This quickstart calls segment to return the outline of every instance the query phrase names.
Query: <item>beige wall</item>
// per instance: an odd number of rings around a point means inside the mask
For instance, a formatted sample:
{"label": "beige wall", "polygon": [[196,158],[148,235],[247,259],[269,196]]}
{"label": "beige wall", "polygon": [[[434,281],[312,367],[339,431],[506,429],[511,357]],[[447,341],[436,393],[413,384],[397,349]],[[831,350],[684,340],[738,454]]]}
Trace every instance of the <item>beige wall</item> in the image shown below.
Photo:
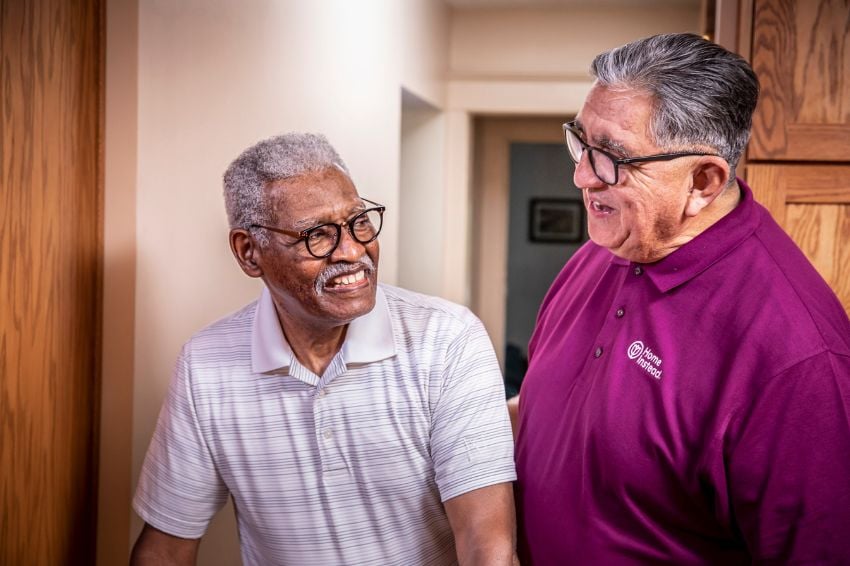
{"label": "beige wall", "polygon": [[443,206],[445,122],[443,112],[405,91],[402,101],[399,209],[396,213],[400,222],[399,243],[399,273],[398,284],[403,287],[432,295],[442,295],[442,256],[444,240],[452,237],[445,232]]}
{"label": "beige wall", "polygon": [[133,445],[132,441],[134,392],[133,386],[135,338],[136,242],[137,119],[138,75],[137,58],[138,0],[107,0],[106,29],[104,124],[104,153],[103,252],[104,256],[102,362],[97,531],[97,565],[125,564],[129,547],[131,516],[130,506]]}
{"label": "beige wall", "polygon": [[455,79],[478,78],[586,78],[589,62],[601,51],[649,35],[674,31],[699,31],[699,0],[685,0],[677,4],[653,8],[650,0],[639,7],[619,8],[586,6],[576,7],[507,8],[486,10],[474,9],[457,10],[452,13],[450,64],[451,77]]}
{"label": "beige wall", "polygon": [[[324,132],[342,153],[362,194],[388,206],[387,223],[382,239],[381,280],[391,283],[424,281],[431,292],[469,303],[469,190],[471,115],[482,113],[568,114],[576,111],[589,85],[580,75],[597,51],[647,33],[696,28],[697,8],[656,12],[564,11],[556,13],[498,11],[493,14],[449,10],[436,0],[314,0],[180,0],[108,0],[105,226],[105,334],[100,529],[115,545],[99,554],[99,564],[112,564],[135,536],[140,525],[135,515],[125,541],[114,542],[114,534],[127,529],[127,498],[135,482],[180,345],[198,329],[255,298],[260,286],[240,273],[228,251],[220,178],[228,163],[245,147],[272,134],[295,130]],[[452,238],[434,239],[420,263],[401,258],[401,252],[416,249],[417,233],[399,231],[406,190],[413,191],[407,205],[433,190],[432,209]],[[202,546],[202,565],[232,564],[238,552],[231,515],[218,519]],[[402,130],[402,88],[424,104]],[[432,163],[425,181],[414,184],[424,163]],[[129,27],[138,24],[138,43]]]}

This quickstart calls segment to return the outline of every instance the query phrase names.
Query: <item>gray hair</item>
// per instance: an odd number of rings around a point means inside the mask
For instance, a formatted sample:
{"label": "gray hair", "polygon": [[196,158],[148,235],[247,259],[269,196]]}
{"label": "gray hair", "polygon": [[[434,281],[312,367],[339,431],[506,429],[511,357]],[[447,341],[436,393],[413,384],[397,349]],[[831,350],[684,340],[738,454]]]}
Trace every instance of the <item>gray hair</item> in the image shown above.
{"label": "gray hair", "polygon": [[751,67],[743,58],[697,35],[691,34],[663,34],[641,39],[598,55],[591,64],[591,72],[598,84],[614,89],[634,89],[649,94],[653,100],[650,129],[655,144],[669,151],[710,147],[729,163],[733,181],[737,164],[749,139],[753,114],[758,99],[759,82]]}
{"label": "gray hair", "polygon": [[313,172],[335,167],[350,176],[348,169],[339,155],[323,135],[304,133],[289,133],[264,140],[247,149],[230,164],[223,177],[225,203],[230,227],[247,229],[253,224],[273,224],[277,222],[273,209],[267,201],[265,187],[271,183]]}

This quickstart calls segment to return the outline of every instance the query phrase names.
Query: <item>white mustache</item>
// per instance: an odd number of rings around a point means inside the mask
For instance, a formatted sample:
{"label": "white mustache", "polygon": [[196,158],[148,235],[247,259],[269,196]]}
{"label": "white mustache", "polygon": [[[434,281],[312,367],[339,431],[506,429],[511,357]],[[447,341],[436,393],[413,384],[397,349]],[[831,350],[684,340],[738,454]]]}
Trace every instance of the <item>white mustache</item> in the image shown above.
{"label": "white mustache", "polygon": [[369,256],[364,254],[361,260],[355,263],[337,263],[326,266],[316,279],[314,286],[317,294],[322,294],[325,286],[329,280],[339,276],[344,275],[362,270],[369,272],[374,271],[375,267],[374,263]]}

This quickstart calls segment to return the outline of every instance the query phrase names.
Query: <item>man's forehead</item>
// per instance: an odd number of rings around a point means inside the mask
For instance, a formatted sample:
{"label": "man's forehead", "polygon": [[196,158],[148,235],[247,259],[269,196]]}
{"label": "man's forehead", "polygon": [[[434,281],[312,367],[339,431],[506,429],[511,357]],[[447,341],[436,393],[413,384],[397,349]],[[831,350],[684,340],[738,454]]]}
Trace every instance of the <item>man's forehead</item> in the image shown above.
{"label": "man's forehead", "polygon": [[319,184],[330,181],[346,181],[352,184],[350,177],[344,171],[337,167],[331,166],[318,169],[311,169],[305,170],[297,174],[281,178],[271,179],[267,182],[267,186],[272,186],[284,188],[304,185]]}
{"label": "man's forehead", "polygon": [[335,221],[340,217],[346,217],[352,213],[365,207],[353,183],[345,173],[335,169],[316,172],[311,172],[270,183],[267,188],[271,197],[269,204],[277,210],[279,217],[288,219],[302,229],[326,221]]}
{"label": "man's forehead", "polygon": [[615,149],[619,146],[628,145],[640,140],[649,139],[651,111],[651,97],[643,91],[623,88],[613,89],[597,85],[592,88],[576,118],[576,124],[585,134],[589,143]]}
{"label": "man's forehead", "polygon": [[306,200],[326,199],[336,201],[344,198],[359,199],[357,190],[350,178],[344,172],[329,168],[317,171],[308,171],[299,175],[271,181],[266,184],[266,190],[278,198],[286,200]]}

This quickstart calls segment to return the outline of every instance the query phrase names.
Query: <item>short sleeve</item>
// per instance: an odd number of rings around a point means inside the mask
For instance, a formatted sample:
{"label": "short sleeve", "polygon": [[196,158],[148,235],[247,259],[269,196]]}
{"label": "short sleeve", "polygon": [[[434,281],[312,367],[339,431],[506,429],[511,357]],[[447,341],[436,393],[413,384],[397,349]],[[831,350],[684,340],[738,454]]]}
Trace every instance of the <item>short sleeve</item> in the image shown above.
{"label": "short sleeve", "polygon": [[516,480],[513,453],[513,441],[501,373],[489,338],[481,322],[470,313],[466,325],[447,349],[445,366],[442,372],[439,395],[432,413],[431,449],[437,484],[443,501],[486,486]]}
{"label": "short sleeve", "polygon": [[847,535],[850,519],[850,359],[825,352],[801,362],[771,379],[747,414],[742,416],[742,434],[732,449],[729,459],[730,493],[736,520],[756,563],[812,563],[825,564],[850,563],[850,539]]}
{"label": "short sleeve", "polygon": [[157,425],[143,465],[133,503],[134,509],[145,522],[166,533],[183,538],[197,539],[203,536],[211,519],[224,504],[228,496],[228,490],[217,472],[212,458],[201,432],[192,397],[192,385],[190,343],[183,348],[177,362],[169,389],[158,419]]}

